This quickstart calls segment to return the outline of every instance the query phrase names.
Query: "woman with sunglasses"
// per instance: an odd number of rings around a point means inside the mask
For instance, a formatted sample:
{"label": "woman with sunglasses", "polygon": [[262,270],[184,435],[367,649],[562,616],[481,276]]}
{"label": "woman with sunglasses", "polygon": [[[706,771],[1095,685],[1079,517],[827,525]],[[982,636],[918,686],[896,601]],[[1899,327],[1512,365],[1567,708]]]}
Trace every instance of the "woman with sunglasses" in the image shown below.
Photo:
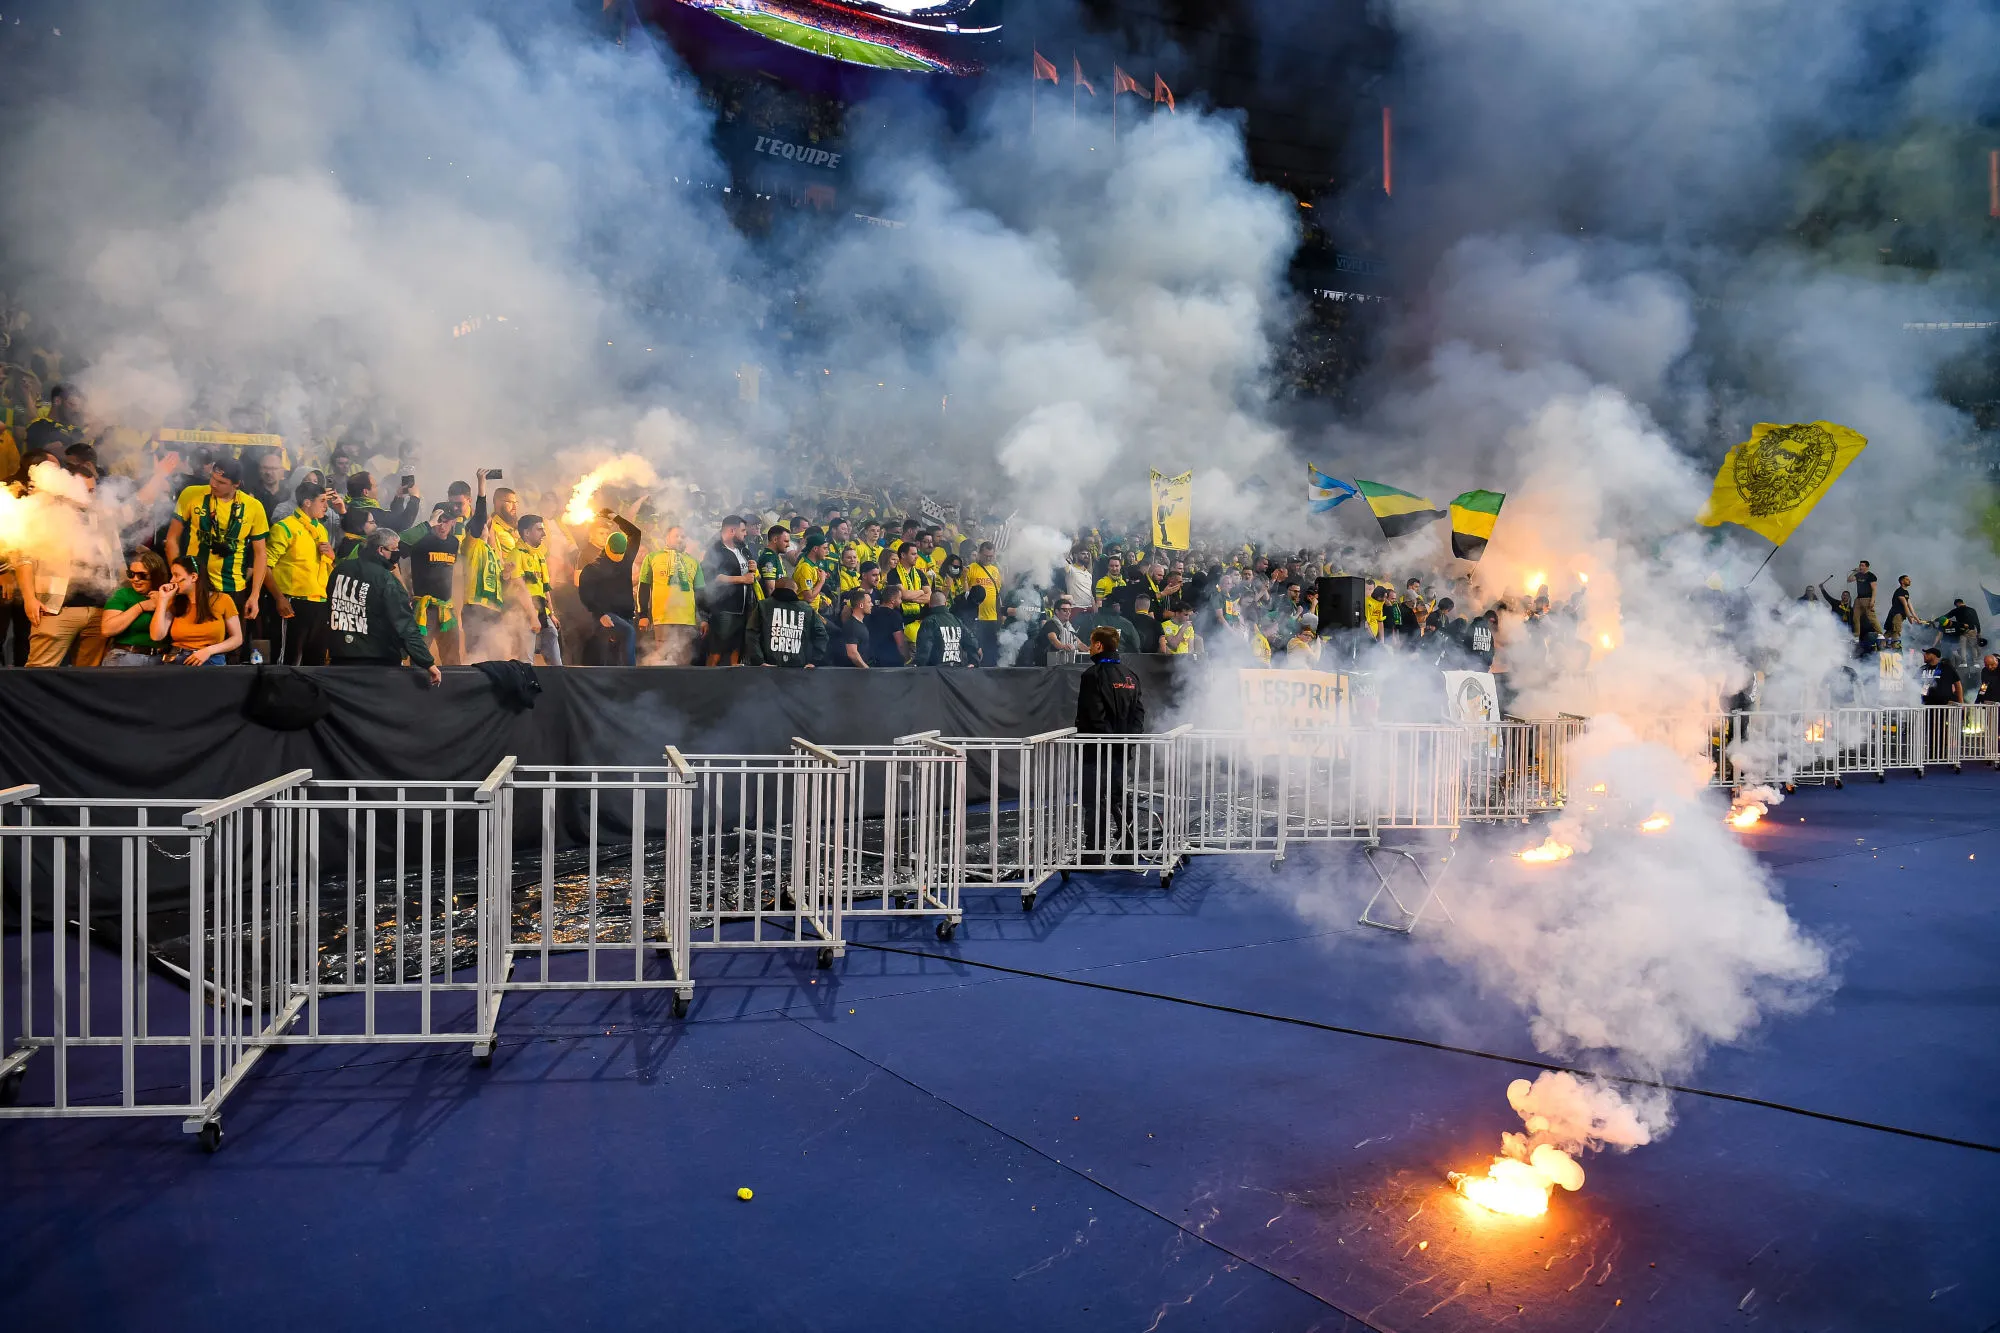
{"label": "woman with sunglasses", "polygon": [[151,624],[155,591],[167,583],[166,567],[157,554],[141,546],[128,556],[125,582],[107,597],[102,621],[103,633],[109,645],[101,665],[120,667],[159,665],[165,650],[151,638]]}
{"label": "woman with sunglasses", "polygon": [[232,596],[212,590],[204,562],[182,554],[172,561],[172,576],[155,594],[151,633],[154,642],[167,645],[166,662],[197,666],[226,664],[227,654],[243,644],[243,633],[238,609]]}

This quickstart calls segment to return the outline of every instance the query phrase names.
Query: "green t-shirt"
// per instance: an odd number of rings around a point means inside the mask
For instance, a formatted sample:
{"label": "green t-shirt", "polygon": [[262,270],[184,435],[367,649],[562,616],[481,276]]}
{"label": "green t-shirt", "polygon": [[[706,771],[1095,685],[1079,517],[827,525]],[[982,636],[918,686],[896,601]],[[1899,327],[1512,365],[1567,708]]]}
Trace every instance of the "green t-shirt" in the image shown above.
{"label": "green t-shirt", "polygon": [[767,549],[758,556],[757,566],[760,579],[765,583],[774,586],[777,580],[788,577],[790,572],[786,567],[783,557],[775,551]]}
{"label": "green t-shirt", "polygon": [[[125,631],[109,640],[113,646],[144,650],[154,646],[150,631],[151,615],[142,614],[134,619]],[[150,599],[128,585],[121,585],[107,597],[104,608],[108,612],[125,611]]]}

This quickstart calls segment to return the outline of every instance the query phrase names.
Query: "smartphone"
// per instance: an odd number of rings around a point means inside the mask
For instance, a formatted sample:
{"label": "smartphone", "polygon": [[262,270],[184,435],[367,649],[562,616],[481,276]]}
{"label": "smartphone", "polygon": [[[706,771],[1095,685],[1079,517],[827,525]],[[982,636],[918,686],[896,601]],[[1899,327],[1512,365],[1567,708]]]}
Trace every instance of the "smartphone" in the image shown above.
{"label": "smartphone", "polygon": [[486,475],[489,480],[496,480],[503,479],[503,473],[501,469],[496,468],[487,470]]}
{"label": "smartphone", "polygon": [[404,474],[401,478],[401,485],[406,488],[414,486],[416,482],[416,476],[413,474]]}

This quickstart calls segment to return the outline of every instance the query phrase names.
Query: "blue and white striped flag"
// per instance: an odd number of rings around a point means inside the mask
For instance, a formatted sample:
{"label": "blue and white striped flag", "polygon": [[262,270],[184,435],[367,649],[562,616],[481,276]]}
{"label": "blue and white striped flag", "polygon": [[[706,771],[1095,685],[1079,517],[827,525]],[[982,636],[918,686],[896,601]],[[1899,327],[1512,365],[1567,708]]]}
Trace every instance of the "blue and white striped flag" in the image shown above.
{"label": "blue and white striped flag", "polygon": [[1323,473],[1313,465],[1307,463],[1309,511],[1315,513],[1323,513],[1331,510],[1360,493],[1354,485]]}

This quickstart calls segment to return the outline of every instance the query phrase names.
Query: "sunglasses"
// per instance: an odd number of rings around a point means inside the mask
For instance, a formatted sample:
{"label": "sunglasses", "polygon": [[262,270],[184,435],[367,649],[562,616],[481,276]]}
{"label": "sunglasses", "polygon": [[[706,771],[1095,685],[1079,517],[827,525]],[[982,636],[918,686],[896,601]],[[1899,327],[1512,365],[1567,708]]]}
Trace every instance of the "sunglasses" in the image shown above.
{"label": "sunglasses", "polygon": [[149,572],[142,568],[128,569],[128,578],[141,581],[151,581],[151,576]]}

